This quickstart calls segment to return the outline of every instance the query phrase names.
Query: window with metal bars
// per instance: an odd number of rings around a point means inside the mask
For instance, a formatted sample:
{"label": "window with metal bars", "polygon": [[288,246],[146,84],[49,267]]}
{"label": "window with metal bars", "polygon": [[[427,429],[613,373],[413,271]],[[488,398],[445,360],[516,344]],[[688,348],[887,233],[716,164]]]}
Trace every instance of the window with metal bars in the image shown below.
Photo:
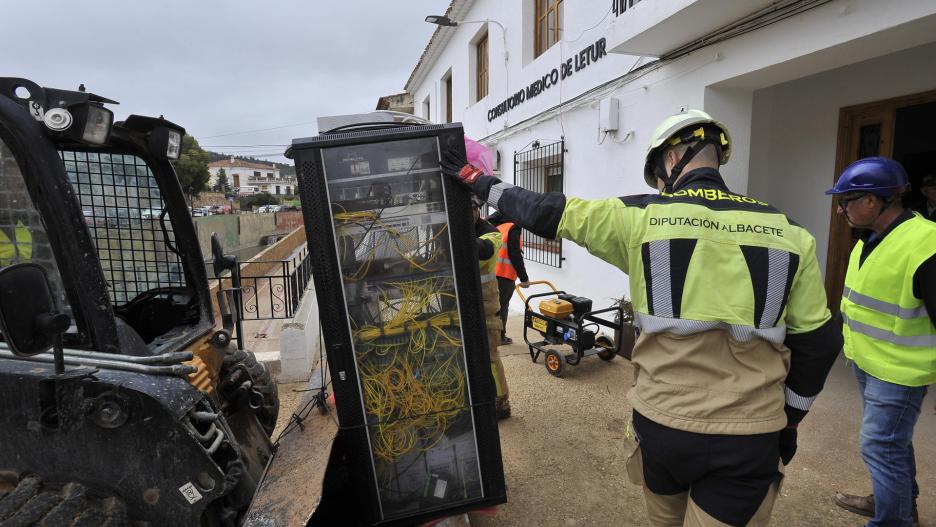
{"label": "window with metal bars", "polygon": [[70,181],[80,201],[88,228],[96,246],[103,273],[108,283],[111,300],[118,306],[124,304],[143,292],[160,287],[183,287],[187,285],[181,261],[174,248],[175,238],[168,215],[163,214],[164,206],[158,185],[147,163],[138,156],[75,151],[60,151]]}
{"label": "window with metal bars", "polygon": [[616,17],[620,15],[629,9],[633,8],[637,4],[642,0],[612,0],[612,9]]}
{"label": "window with metal bars", "polygon": [[[544,145],[534,142],[531,149],[514,153],[514,185],[538,192],[563,192],[564,139],[557,142]],[[561,268],[562,264],[562,239],[548,240],[523,229],[523,250],[525,260]]]}
{"label": "window with metal bars", "polygon": [[562,0],[535,0],[535,58],[540,55],[561,39],[563,23],[563,9]]}

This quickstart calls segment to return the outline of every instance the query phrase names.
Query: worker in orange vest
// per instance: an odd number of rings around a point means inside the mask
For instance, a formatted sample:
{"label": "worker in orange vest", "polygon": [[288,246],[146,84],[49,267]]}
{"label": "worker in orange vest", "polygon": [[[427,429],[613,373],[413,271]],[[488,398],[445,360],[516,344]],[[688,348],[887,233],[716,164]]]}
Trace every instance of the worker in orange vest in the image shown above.
{"label": "worker in orange vest", "polygon": [[495,269],[498,284],[500,305],[499,315],[502,321],[501,344],[510,344],[514,341],[506,335],[506,327],[509,303],[515,289],[515,281],[519,278],[521,287],[529,287],[529,279],[525,267],[522,252],[522,231],[521,227],[503,218],[500,213],[496,212],[488,217],[488,221],[497,226],[502,236],[503,242],[498,254]]}

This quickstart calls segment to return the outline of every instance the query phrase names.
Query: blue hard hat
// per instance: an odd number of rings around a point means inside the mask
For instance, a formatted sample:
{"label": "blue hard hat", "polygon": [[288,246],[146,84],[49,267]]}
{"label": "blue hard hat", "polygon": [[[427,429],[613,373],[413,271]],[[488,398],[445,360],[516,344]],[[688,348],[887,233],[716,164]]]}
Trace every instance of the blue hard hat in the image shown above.
{"label": "blue hard hat", "polygon": [[908,176],[902,165],[893,159],[882,157],[869,157],[858,160],[846,167],[832,189],[826,190],[825,195],[840,194],[853,191],[861,191],[881,196],[889,196],[904,189],[908,184]]}

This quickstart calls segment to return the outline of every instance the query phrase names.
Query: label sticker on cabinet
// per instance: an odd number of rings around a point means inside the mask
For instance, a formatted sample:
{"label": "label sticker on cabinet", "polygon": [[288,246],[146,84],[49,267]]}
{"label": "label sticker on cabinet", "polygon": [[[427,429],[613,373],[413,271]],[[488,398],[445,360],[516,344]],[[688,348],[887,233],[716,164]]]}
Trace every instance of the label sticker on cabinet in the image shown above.
{"label": "label sticker on cabinet", "polygon": [[186,484],[179,488],[179,490],[185,498],[189,503],[189,504],[193,504],[201,500],[203,496],[200,493],[191,482],[186,483]]}
{"label": "label sticker on cabinet", "polygon": [[445,493],[447,486],[447,481],[440,479],[436,483],[434,493],[434,497],[441,499],[445,497]]}

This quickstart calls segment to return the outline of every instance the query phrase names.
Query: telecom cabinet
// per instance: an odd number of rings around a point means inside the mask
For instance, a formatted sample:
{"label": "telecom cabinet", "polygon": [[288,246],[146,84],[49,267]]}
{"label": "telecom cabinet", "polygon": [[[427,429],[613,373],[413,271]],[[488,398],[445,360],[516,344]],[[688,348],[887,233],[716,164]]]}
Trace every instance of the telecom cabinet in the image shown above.
{"label": "telecom cabinet", "polygon": [[411,523],[507,501],[494,405],[495,394],[484,325],[477,253],[469,193],[441,173],[440,158],[447,149],[465,150],[461,124],[440,125],[367,127],[294,140],[290,152],[296,163],[304,219],[332,386],[335,396],[340,430],[356,495],[370,501],[367,523]]}

